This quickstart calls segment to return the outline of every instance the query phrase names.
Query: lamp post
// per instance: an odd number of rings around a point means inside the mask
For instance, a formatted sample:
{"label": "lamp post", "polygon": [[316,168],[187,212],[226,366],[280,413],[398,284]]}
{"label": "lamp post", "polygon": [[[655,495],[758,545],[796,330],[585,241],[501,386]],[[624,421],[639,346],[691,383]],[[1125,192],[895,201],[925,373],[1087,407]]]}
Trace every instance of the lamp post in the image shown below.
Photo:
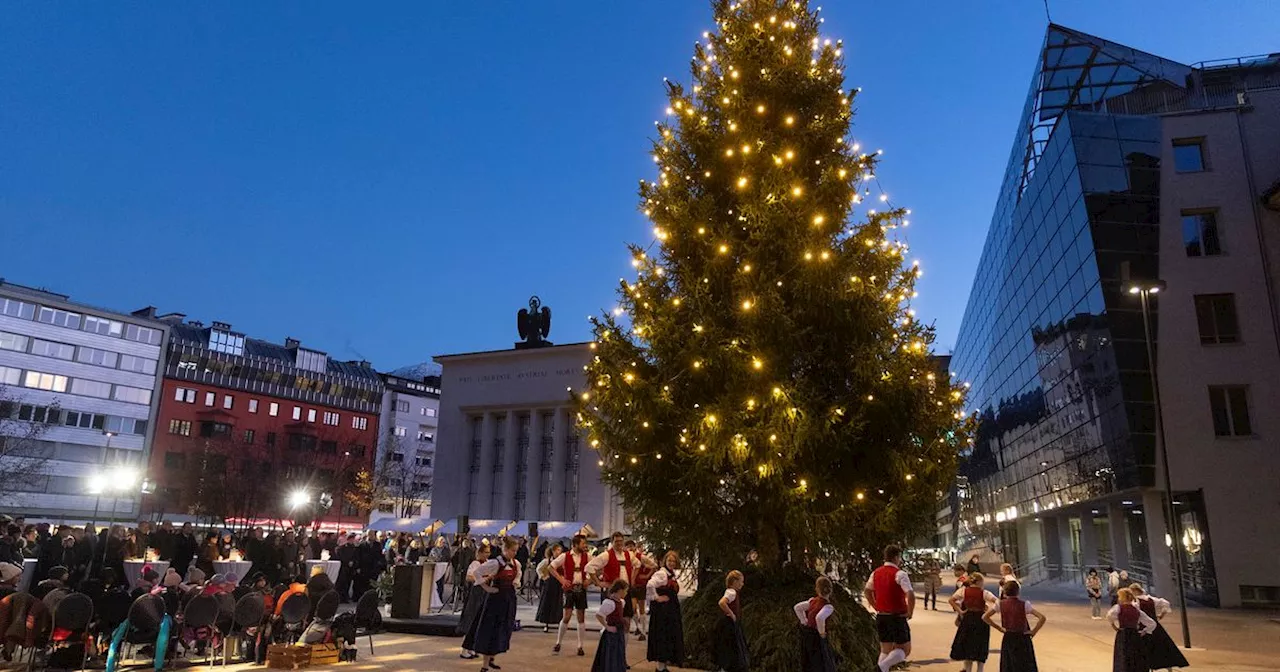
{"label": "lamp post", "polygon": [[105,567],[107,551],[114,526],[118,500],[121,494],[131,491],[136,487],[139,475],[137,471],[126,466],[122,465],[116,468],[104,485],[104,489],[112,490],[112,507],[106,536],[103,543],[101,567]]}
{"label": "lamp post", "polygon": [[1146,346],[1156,419],[1156,448],[1161,460],[1166,498],[1166,528],[1170,537],[1174,579],[1181,613],[1181,625],[1184,648],[1191,648],[1191,642],[1183,577],[1182,554],[1178,546],[1180,542],[1179,525],[1176,514],[1162,414],[1162,409],[1150,315],[1150,299],[1168,286],[1163,280],[1136,281],[1130,280],[1127,289],[1129,293],[1140,297]]}

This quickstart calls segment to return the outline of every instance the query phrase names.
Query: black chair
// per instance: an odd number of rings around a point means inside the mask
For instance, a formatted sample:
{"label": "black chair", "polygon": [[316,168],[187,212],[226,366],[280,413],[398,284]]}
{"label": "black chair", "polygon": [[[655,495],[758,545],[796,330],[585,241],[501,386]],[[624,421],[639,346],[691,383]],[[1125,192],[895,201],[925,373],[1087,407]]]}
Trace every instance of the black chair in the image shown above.
{"label": "black chair", "polygon": [[95,623],[93,629],[101,646],[102,641],[109,641],[111,635],[119,625],[126,620],[133,601],[127,592],[115,590],[102,593],[94,601]]}
{"label": "black chair", "polygon": [[374,655],[373,635],[381,632],[382,619],[379,609],[379,601],[376,589],[369,589],[359,599],[356,606],[355,613],[357,636],[368,636],[370,645],[371,655]]}
{"label": "black chair", "polygon": [[330,621],[334,619],[338,610],[340,601],[336,590],[329,590],[321,595],[314,610],[313,618],[322,621]]}
{"label": "black chair", "polygon": [[[196,637],[194,644],[198,645],[202,644],[206,645],[206,653],[212,656],[211,647],[207,647],[213,634],[219,613],[219,605],[216,599],[211,595],[199,595],[191,599],[187,604],[183,612],[183,625],[191,630]],[[212,659],[207,657],[207,661]]]}
{"label": "black chair", "polygon": [[296,639],[296,633],[302,630],[310,613],[311,607],[310,599],[303,593],[294,593],[284,600],[279,613],[282,627],[281,632],[276,634],[277,641],[284,641]]}
{"label": "black chair", "polygon": [[125,640],[130,646],[130,657],[132,657],[132,648],[137,645],[155,645],[163,619],[166,614],[164,600],[157,595],[143,594],[136,597],[130,606],[127,618],[128,624]]}
{"label": "black chair", "polygon": [[216,621],[216,625],[219,631],[223,633],[229,632],[233,626],[235,607],[236,609],[236,601],[232,594],[228,593],[217,593],[213,596],[218,604],[219,610]]}
{"label": "black chair", "polygon": [[[266,612],[262,593],[250,591],[234,603],[231,615],[231,623],[229,627],[223,630],[223,651],[220,657],[227,663],[226,652],[225,648],[233,637],[237,638],[247,636],[251,629],[261,628]],[[229,599],[231,595],[224,594]],[[220,606],[224,604],[221,600]]]}

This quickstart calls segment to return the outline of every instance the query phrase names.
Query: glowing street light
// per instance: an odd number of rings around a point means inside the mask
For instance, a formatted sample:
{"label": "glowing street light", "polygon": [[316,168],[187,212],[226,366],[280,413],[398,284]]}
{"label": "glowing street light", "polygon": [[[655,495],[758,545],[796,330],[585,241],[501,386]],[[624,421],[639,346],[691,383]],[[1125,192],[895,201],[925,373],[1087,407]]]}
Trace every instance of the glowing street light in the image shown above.
{"label": "glowing street light", "polygon": [[310,502],[310,495],[304,490],[298,490],[291,493],[288,497],[288,504],[292,510],[305,505]]}

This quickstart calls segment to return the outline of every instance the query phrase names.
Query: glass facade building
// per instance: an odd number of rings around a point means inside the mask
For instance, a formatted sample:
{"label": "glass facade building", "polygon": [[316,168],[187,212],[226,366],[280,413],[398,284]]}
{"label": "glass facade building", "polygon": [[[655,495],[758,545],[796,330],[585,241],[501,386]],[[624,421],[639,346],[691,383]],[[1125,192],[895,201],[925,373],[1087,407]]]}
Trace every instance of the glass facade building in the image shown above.
{"label": "glass facade building", "polygon": [[[1125,291],[1128,278],[1160,278],[1161,268],[1162,157],[1171,164],[1190,160],[1168,147],[1165,115],[1244,108],[1246,95],[1230,87],[1208,85],[1205,71],[1051,24],[1033,77],[950,365],[953,376],[970,385],[969,403],[979,422],[972,444],[963,450],[959,478],[948,525],[950,542],[960,551],[981,550],[988,562],[1006,561],[1038,575],[1071,575],[1087,566],[1116,563],[1145,583],[1168,566],[1157,464],[1156,415],[1140,303]],[[1183,531],[1196,539],[1186,550],[1189,596],[1214,605],[1218,600],[1212,553],[1201,491],[1180,488],[1174,500]],[[1188,253],[1218,245],[1218,225],[1201,217],[1190,223],[1174,215],[1168,223]],[[1159,330],[1160,302],[1152,301],[1153,333]]]}

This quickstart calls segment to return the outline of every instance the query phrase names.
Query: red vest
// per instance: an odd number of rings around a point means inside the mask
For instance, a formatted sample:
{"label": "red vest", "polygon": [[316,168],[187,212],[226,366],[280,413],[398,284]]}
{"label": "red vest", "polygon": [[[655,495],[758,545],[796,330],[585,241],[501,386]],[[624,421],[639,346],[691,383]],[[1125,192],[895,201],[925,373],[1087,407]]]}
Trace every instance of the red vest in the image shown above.
{"label": "red vest", "polygon": [[905,615],[907,611],[907,599],[905,593],[897,582],[896,577],[900,569],[893,565],[886,564],[876,569],[872,574],[872,584],[876,611],[881,614],[892,614]]}
{"label": "red vest", "polygon": [[733,613],[735,618],[736,619],[740,618],[740,609],[738,597],[736,590],[735,593],[734,598],[726,604]]}
{"label": "red vest", "polygon": [[606,616],[606,624],[619,628],[623,628],[625,624],[624,607],[622,601],[611,598],[608,598],[614,602],[615,608],[610,614]]}
{"label": "red vest", "polygon": [[1007,632],[1023,634],[1029,631],[1025,602],[1017,597],[1003,597],[999,604],[1002,624]]}
{"label": "red vest", "polygon": [[493,583],[500,587],[510,587],[514,584],[516,573],[516,569],[514,565],[510,564],[506,564],[506,560],[502,560],[499,569],[494,576]]}
{"label": "red vest", "polygon": [[[629,582],[631,577],[629,575],[624,577],[621,572],[621,565],[614,551],[611,547],[607,552],[608,554],[608,559],[602,571],[602,577],[606,583],[610,583],[620,578],[624,578]],[[623,554],[629,572],[631,561],[630,553],[624,551]]]}
{"label": "red vest", "polygon": [[638,566],[635,572],[635,584],[639,587],[644,587],[655,571],[644,565],[641,554],[637,554],[636,560]]}
{"label": "red vest", "polygon": [[983,588],[977,587],[965,587],[962,602],[963,609],[967,612],[981,612],[985,610],[985,601]]}
{"label": "red vest", "polygon": [[809,605],[806,614],[806,621],[809,628],[817,629],[817,617],[819,613],[828,603],[826,600],[820,597],[814,597],[809,600]]}
{"label": "red vest", "polygon": [[1123,604],[1119,606],[1118,624],[1121,629],[1138,629],[1140,618],[1140,609],[1132,604]]}
{"label": "red vest", "polygon": [[574,560],[575,554],[572,550],[564,555],[566,555],[563,566],[564,571],[563,575],[568,582],[574,583],[575,572],[579,570],[585,571],[585,568],[588,563],[585,552],[580,554],[581,558],[581,567],[575,568]]}

